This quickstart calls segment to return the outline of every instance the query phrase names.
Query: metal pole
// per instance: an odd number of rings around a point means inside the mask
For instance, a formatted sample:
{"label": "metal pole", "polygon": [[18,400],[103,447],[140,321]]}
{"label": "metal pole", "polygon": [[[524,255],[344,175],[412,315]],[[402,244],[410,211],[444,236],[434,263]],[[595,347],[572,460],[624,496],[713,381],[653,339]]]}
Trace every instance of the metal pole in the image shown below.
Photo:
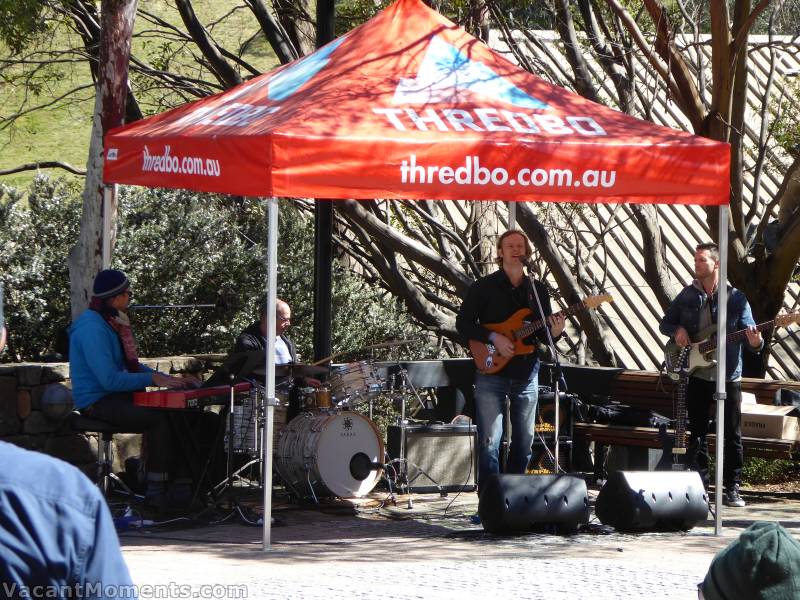
{"label": "metal pole", "polygon": [[722,499],[724,447],[724,418],[726,394],[726,352],[727,320],[727,269],[728,247],[728,214],[729,208],[727,204],[719,207],[719,227],[718,232],[720,261],[719,266],[717,319],[717,334],[718,338],[717,351],[716,390],[715,398],[716,402],[715,500],[715,535],[720,535],[722,530]]}
{"label": "metal pole", "polygon": [[315,240],[314,257],[314,335],[313,341],[314,351],[314,360],[317,361],[332,354],[331,329],[332,265],[332,236],[333,226],[332,201],[316,199],[315,203],[314,222]]}
{"label": "metal pole", "polygon": [[265,360],[265,381],[264,386],[266,391],[264,428],[262,435],[264,455],[262,479],[263,491],[263,552],[271,549],[272,474],[274,406],[276,402],[275,395],[275,364],[277,259],[278,215],[277,198],[269,198],[267,204],[268,237],[267,242],[267,278],[266,282],[267,344]]}
{"label": "metal pole", "polygon": [[516,213],[517,205],[515,201],[508,201],[508,229],[514,229],[516,226]]}

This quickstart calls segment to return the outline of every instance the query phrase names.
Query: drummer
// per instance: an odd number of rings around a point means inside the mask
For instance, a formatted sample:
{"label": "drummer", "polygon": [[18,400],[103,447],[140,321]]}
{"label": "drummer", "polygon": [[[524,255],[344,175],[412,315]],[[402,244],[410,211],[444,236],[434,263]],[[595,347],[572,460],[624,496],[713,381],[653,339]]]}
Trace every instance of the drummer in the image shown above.
{"label": "drummer", "polygon": [[[275,352],[275,365],[299,362],[294,343],[286,334],[291,325],[291,310],[289,304],[280,299],[276,299],[276,329]],[[267,334],[268,314],[267,307],[264,306],[260,316],[260,320],[253,323],[240,333],[234,345],[233,352],[265,351],[267,347]],[[290,393],[287,417],[289,421],[301,411],[300,399],[298,389],[302,387],[319,387],[322,383],[315,378],[307,377],[294,379],[294,387]],[[280,385],[288,382],[288,377],[276,378],[276,388]]]}

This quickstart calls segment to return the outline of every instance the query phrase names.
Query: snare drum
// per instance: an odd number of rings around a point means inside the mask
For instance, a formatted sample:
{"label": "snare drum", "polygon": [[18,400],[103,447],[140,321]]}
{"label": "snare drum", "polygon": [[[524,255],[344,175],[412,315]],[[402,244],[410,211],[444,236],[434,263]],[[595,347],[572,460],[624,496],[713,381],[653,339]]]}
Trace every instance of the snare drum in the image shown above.
{"label": "snare drum", "polygon": [[328,380],[333,398],[337,404],[346,403],[352,405],[375,398],[384,389],[384,381],[380,378],[376,366],[370,361],[362,361],[354,363],[349,363],[335,369]]}
{"label": "snare drum", "polygon": [[332,397],[330,388],[326,387],[314,388],[310,387],[301,389],[304,410],[311,411],[332,408]]}
{"label": "snare drum", "polygon": [[380,479],[380,469],[358,471],[360,466],[383,462],[384,447],[379,433],[374,423],[363,415],[349,411],[337,411],[332,413],[324,412],[316,414],[304,413],[296,417],[281,431],[275,463],[276,470],[287,486],[298,498],[338,496],[343,498],[360,497],[370,492]]}

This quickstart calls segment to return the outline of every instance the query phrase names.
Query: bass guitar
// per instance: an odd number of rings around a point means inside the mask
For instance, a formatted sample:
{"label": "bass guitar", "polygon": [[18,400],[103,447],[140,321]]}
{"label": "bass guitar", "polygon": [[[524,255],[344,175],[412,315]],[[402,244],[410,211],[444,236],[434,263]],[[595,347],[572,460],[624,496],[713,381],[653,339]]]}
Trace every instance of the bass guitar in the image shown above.
{"label": "bass guitar", "polygon": [[666,425],[659,426],[659,438],[662,444],[663,452],[661,458],[656,466],[656,470],[666,470],[681,471],[687,469],[686,460],[687,449],[686,440],[686,423],[687,419],[686,396],[686,391],[688,380],[687,362],[689,354],[689,347],[685,347],[680,350],[676,359],[676,371],[669,376],[677,381],[675,392],[675,427],[673,436],[668,435]]}
{"label": "bass guitar", "polygon": [[[718,340],[716,336],[716,325],[712,325],[699,332],[687,347],[689,350],[686,367],[688,375],[699,368],[713,366],[717,360],[712,356],[718,345]],[[784,327],[800,321],[800,311],[776,316],[774,320],[755,325],[758,330],[762,331],[777,327]],[[678,361],[682,348],[672,340],[665,345],[665,368],[667,373],[677,373]],[[727,343],[733,343],[744,339],[747,330],[743,329],[729,334],[725,338]]]}
{"label": "bass guitar", "polygon": [[[535,345],[525,343],[524,340],[546,325],[546,319],[539,319],[531,321],[532,313],[529,309],[524,308],[517,311],[503,323],[481,324],[485,328],[505,336],[514,343],[514,352],[510,355],[501,354],[493,344],[481,342],[476,340],[469,340],[469,348],[477,368],[481,373],[492,374],[501,370],[510,361],[513,356],[532,353],[535,349]],[[605,302],[613,302],[612,296],[608,295],[589,296],[582,301],[568,307],[560,312],[566,317],[571,316],[581,310],[596,308]]]}

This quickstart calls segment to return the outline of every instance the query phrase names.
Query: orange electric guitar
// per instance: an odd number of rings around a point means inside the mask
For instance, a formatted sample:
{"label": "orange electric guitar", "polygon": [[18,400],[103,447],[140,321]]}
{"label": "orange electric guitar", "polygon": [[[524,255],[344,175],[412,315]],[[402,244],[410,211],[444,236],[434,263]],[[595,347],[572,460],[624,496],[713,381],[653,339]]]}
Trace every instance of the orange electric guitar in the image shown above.
{"label": "orange electric guitar", "polygon": [[[503,355],[499,353],[494,345],[490,343],[485,343],[475,340],[469,340],[469,348],[477,368],[481,373],[490,374],[498,372],[510,361],[513,356],[532,353],[535,349],[534,345],[524,343],[524,339],[540,329],[547,323],[542,319],[531,321],[532,312],[528,309],[524,308],[517,311],[504,322],[491,324],[480,324],[485,328],[503,335],[514,343],[514,355]],[[567,317],[572,315],[583,309],[593,309],[605,302],[613,302],[612,296],[608,295],[589,296],[582,301],[568,307],[560,313]]]}

